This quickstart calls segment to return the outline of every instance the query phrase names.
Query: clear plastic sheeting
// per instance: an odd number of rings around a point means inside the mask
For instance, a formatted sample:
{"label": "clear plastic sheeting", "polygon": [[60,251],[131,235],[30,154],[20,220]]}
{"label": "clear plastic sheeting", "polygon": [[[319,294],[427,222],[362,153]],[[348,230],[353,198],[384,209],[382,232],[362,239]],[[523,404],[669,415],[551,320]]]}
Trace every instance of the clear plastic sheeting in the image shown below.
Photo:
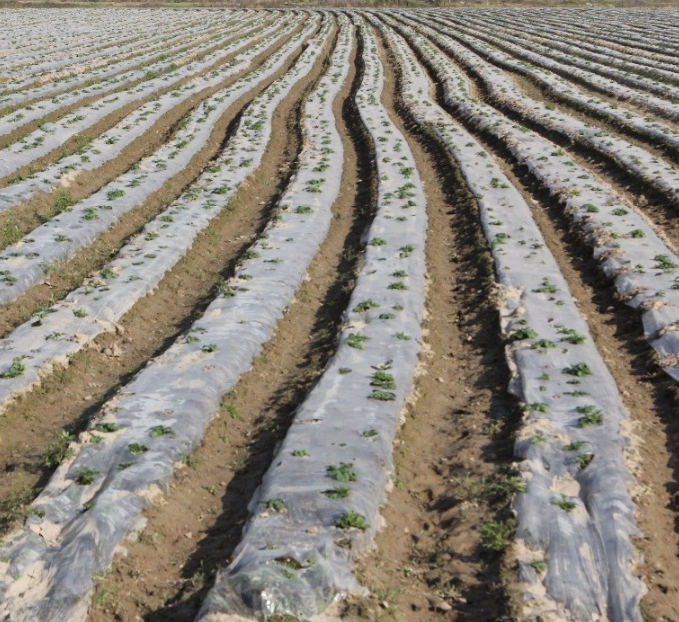
{"label": "clear plastic sheeting", "polygon": [[[519,603],[526,618],[583,621],[642,622],[639,604],[646,587],[631,572],[639,558],[630,539],[639,533],[634,520],[634,507],[627,487],[634,484],[625,462],[625,451],[631,449],[629,417],[614,381],[593,342],[584,318],[580,313],[555,260],[548,249],[526,201],[478,141],[431,100],[429,82],[404,39],[382,24],[381,28],[395,52],[402,74],[401,89],[404,104],[421,128],[436,136],[457,162],[466,183],[477,199],[484,233],[493,254],[500,298],[501,327],[508,343],[506,353],[512,376],[510,390],[523,401],[525,416],[515,448],[524,485],[513,501],[518,523],[513,553],[519,564],[521,597]],[[396,21],[379,14],[385,23],[399,27]],[[429,52],[414,44],[424,55]]]}
{"label": "clear plastic sheeting", "polygon": [[524,165],[559,201],[593,248],[598,267],[614,281],[617,291],[629,306],[640,309],[645,337],[658,354],[661,367],[675,379],[679,379],[679,291],[676,287],[679,270],[679,257],[642,214],[620,198],[605,181],[572,161],[568,153],[550,141],[510,120],[494,108],[471,97],[467,80],[441,50],[415,30],[399,25],[408,35],[409,40],[431,64],[441,82],[446,103],[477,130],[488,134],[503,143],[518,163]]}
{"label": "clear plastic sheeting", "polygon": [[470,20],[461,20],[456,15],[455,19],[450,18],[446,20],[452,28],[461,33],[468,34],[487,42],[500,49],[505,50],[521,59],[563,75],[567,78],[581,83],[599,92],[603,92],[624,102],[628,102],[672,120],[679,120],[679,106],[669,99],[647,93],[640,93],[638,89],[631,86],[622,84],[615,79],[594,73],[584,68],[571,64],[570,59],[566,56],[555,59],[539,53],[532,50],[529,45],[519,45],[515,43],[517,37],[501,37],[494,29],[480,28]]}
{"label": "clear plastic sheeting", "polygon": [[[121,49],[111,57],[99,50],[91,54],[93,62],[76,66],[78,78],[65,71],[64,79],[35,79],[30,77],[24,78],[27,83],[22,89],[16,80],[0,89],[0,104],[3,109],[12,106],[12,112],[0,119],[0,130],[4,133],[9,129],[14,129],[59,108],[89,96],[122,89],[126,83],[146,78],[171,64],[184,65],[197,55],[233,36],[251,15],[242,14],[225,23],[214,20],[221,28],[209,27],[205,29],[206,24],[194,24],[174,35],[165,32],[160,35],[149,35],[147,45],[131,54],[125,54],[123,59],[118,59]],[[30,107],[17,107],[24,102],[30,102]],[[195,38],[197,45],[191,45],[191,38]],[[8,122],[11,117],[16,120]],[[147,62],[154,59],[154,63]]]}
{"label": "clear plastic sheeting", "polygon": [[[181,85],[154,98],[143,104],[101,135],[85,143],[73,154],[67,155],[43,169],[35,172],[0,189],[0,210],[11,208],[40,192],[45,192],[57,187],[66,189],[78,182],[77,176],[85,171],[92,171],[113,160],[128,146],[150,129],[163,116],[186,100],[207,89],[216,87],[226,79],[249,66],[252,59],[264,49],[258,45],[253,54],[244,51],[231,61],[207,73],[193,78]],[[256,34],[259,38],[266,37],[269,44],[278,40],[275,35],[281,24],[279,20],[265,27],[261,18],[248,24],[241,39],[224,47],[215,55],[209,55],[191,67],[191,72],[196,72],[200,67],[204,69],[217,62],[216,55],[222,58],[253,44],[246,34]]]}
{"label": "clear plastic sheeting", "polygon": [[665,161],[661,161],[653,154],[646,150],[608,132],[560,111],[549,105],[523,95],[511,78],[501,70],[493,66],[447,36],[443,36],[433,29],[420,23],[418,29],[463,66],[469,69],[481,79],[492,104],[503,109],[509,109],[528,121],[554,134],[560,135],[568,140],[599,152],[615,161],[623,168],[649,186],[668,197],[679,205],[679,169]]}
{"label": "clear plastic sheeting", "polygon": [[[350,593],[364,593],[352,573],[352,559],[374,545],[374,537],[381,524],[380,505],[384,502],[392,471],[392,445],[413,380],[421,344],[421,322],[424,314],[426,209],[425,200],[415,161],[405,140],[380,101],[384,76],[372,33],[357,14],[353,15],[362,35],[363,80],[355,98],[360,114],[373,142],[379,178],[377,214],[367,234],[366,252],[340,333],[338,347],[318,383],[297,410],[291,426],[249,507],[252,514],[229,567],[220,573],[197,618],[203,622],[262,620],[274,615],[288,615],[305,620],[322,613],[329,603]],[[339,178],[339,169],[325,171]]]}
{"label": "clear plastic sheeting", "polygon": [[[299,40],[289,40],[259,66],[230,85],[202,101],[196,109],[188,115],[172,138],[153,153],[140,160],[136,166],[120,175],[93,194],[70,207],[0,253],[0,305],[9,303],[26,290],[45,279],[53,263],[68,259],[87,246],[119,220],[122,216],[141,204],[168,181],[183,170],[191,160],[206,145],[217,123],[230,106],[259,83],[274,75],[299,48]],[[287,35],[300,24],[296,19],[244,53],[246,66],[253,57]],[[305,34],[316,23],[313,19],[305,27]]]}
{"label": "clear plastic sheeting", "polygon": [[[57,364],[67,364],[70,356],[85,348],[101,333],[121,331],[117,323],[136,302],[154,289],[163,277],[191,247],[196,237],[222,210],[230,208],[230,202],[251,173],[259,167],[271,135],[271,117],[276,106],[289,93],[300,73],[300,66],[294,65],[274,89],[267,89],[247,106],[226,148],[199,178],[169,208],[145,225],[144,229],[121,249],[115,258],[81,286],[69,293],[64,300],[37,314],[4,337],[0,352],[0,371],[11,368],[18,357],[25,370],[20,376],[0,378],[0,412],[14,398],[36,385]],[[67,243],[59,237],[54,243]]]}
{"label": "clear plastic sheeting", "polygon": [[[87,431],[72,446],[74,457],[61,465],[33,505],[34,510],[23,529],[11,534],[0,551],[0,618],[13,622],[76,622],[85,618],[93,586],[93,575],[106,569],[122,539],[143,523],[142,510],[165,488],[173,473],[175,463],[199,444],[211,416],[217,409],[222,395],[230,390],[271,335],[302,280],[328,228],[331,217],[329,206],[339,192],[339,179],[328,178],[322,192],[306,197],[312,212],[302,214],[288,209],[268,227],[223,293],[208,306],[202,318],[194,324],[186,338],[179,339],[165,353],[150,362],[118,395],[108,402]],[[274,102],[277,90],[293,84],[312,68],[330,34],[331,22],[326,14],[320,31],[299,55],[294,74],[284,76],[269,86],[268,97]],[[308,20],[296,45],[318,26],[318,17]],[[294,193],[307,192],[295,182]],[[250,275],[245,287],[241,274]]]}
{"label": "clear plastic sheeting", "polygon": [[[574,82],[536,64],[516,59],[494,46],[484,42],[477,38],[462,33],[460,29],[456,29],[446,26],[446,22],[436,16],[429,14],[426,22],[422,22],[419,13],[409,12],[408,17],[421,23],[425,23],[445,35],[450,43],[457,39],[475,53],[494,64],[527,77],[555,98],[566,101],[578,108],[603,117],[621,126],[630,128],[640,135],[676,150],[679,150],[679,131],[645,114],[637,112],[633,107],[608,101],[579,86]],[[506,44],[505,49],[512,51],[522,50],[517,46]]]}
{"label": "clear plastic sheeting", "polygon": [[[163,61],[148,67],[151,75],[139,69],[135,74],[138,78],[155,76],[127,89],[111,93],[87,105],[77,109],[55,122],[42,124],[39,128],[22,138],[15,141],[0,151],[0,176],[7,176],[61,146],[69,139],[90,128],[103,118],[128,104],[142,101],[157,92],[175,86],[181,89],[179,82],[202,70],[207,69],[236,50],[243,47],[242,43],[236,42],[194,61],[173,69],[171,62]],[[12,125],[19,122],[28,116],[34,120],[42,117],[51,110],[57,110],[69,104],[69,100],[80,100],[82,95],[70,93],[48,100],[43,109],[33,106],[31,112],[14,112],[0,120],[0,132],[6,133],[12,130]],[[247,54],[255,48],[251,48],[220,68],[223,78],[249,65],[256,54]],[[203,43],[198,47],[210,48],[211,44]],[[260,53],[265,49],[260,46],[256,48]],[[96,93],[99,89],[92,87],[91,92]],[[113,87],[117,86],[117,81],[113,80]],[[279,22],[274,27],[281,27]]]}

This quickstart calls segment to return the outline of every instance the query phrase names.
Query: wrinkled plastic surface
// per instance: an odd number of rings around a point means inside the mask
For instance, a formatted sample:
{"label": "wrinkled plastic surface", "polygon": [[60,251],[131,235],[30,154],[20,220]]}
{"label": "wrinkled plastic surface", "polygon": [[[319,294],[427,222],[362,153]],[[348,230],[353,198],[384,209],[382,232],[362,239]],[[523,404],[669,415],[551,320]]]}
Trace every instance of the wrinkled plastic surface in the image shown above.
{"label": "wrinkled plastic surface", "polygon": [[[430,99],[428,81],[402,38],[383,28],[398,56],[403,77],[402,92],[407,107],[422,126],[437,135],[459,165],[463,177],[477,199],[485,236],[491,246],[499,288],[501,327],[508,340],[507,356],[512,375],[510,390],[524,402],[526,414],[515,448],[526,489],[515,496],[514,507],[517,517],[517,544],[513,547],[522,580],[522,605],[525,617],[545,617],[551,620],[598,620],[641,622],[639,603],[646,588],[630,571],[638,559],[630,538],[638,533],[628,487],[634,483],[625,463],[625,451],[630,447],[629,418],[612,376],[595,347],[585,321],[522,196],[477,140]],[[399,27],[395,21],[382,15],[383,20],[403,31],[415,48],[430,57],[437,53],[410,29]],[[585,413],[603,415],[583,426]],[[585,363],[587,367],[580,376],[568,372]],[[532,563],[544,563],[547,572],[538,572]]]}
{"label": "wrinkled plastic surface", "polygon": [[[34,511],[23,529],[11,534],[0,551],[0,618],[13,622],[75,622],[85,618],[93,585],[93,574],[106,569],[122,539],[143,524],[142,511],[170,480],[175,463],[199,444],[211,416],[217,409],[221,398],[250,366],[290,302],[327,230],[329,216],[319,209],[306,216],[290,212],[269,227],[267,236],[252,248],[260,256],[244,261],[238,273],[251,275],[246,288],[236,275],[223,296],[215,299],[189,333],[196,339],[179,339],[165,353],[151,361],[116,397],[106,403],[91,427],[72,446],[74,457],[61,465],[33,505]],[[270,118],[278,96],[288,90],[311,68],[328,33],[327,18],[323,29],[302,53],[291,70],[270,86],[259,99],[260,103],[272,102],[264,118]],[[319,25],[317,16],[305,23],[298,40],[288,46],[289,54]],[[133,453],[129,448],[134,442],[149,448],[141,453]]]}

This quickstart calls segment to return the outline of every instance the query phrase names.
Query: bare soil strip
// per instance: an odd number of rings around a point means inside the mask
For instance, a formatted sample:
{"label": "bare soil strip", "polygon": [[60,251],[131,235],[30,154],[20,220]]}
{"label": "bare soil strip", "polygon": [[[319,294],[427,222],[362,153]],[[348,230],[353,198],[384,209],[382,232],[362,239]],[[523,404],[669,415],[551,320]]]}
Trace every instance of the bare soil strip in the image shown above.
{"label": "bare soil strip", "polygon": [[[264,61],[291,37],[285,37],[275,47],[266,50],[254,58],[252,64],[233,74],[215,86],[199,91],[160,117],[151,127],[123,149],[119,155],[98,168],[81,172],[68,185],[56,190],[36,194],[28,200],[16,206],[0,213],[0,249],[4,249],[32,230],[58,214],[69,203],[81,200],[92,194],[107,183],[128,170],[137,162],[154,151],[172,138],[184,117],[198,107],[202,101],[219,90],[227,87],[255,68]],[[82,134],[75,141],[80,144],[97,136],[109,128],[97,125]],[[228,56],[227,61],[242,52],[242,50]],[[254,45],[262,38],[252,39]],[[186,79],[183,83],[196,76]]]}
{"label": "bare soil strip", "polygon": [[[62,157],[74,153],[82,146],[83,142],[98,136],[115,125],[136,109],[160,95],[170,91],[186,83],[195,78],[206,74],[224,65],[243,50],[239,50],[220,59],[206,68],[196,73],[171,83],[166,86],[121,107],[101,119],[95,124],[67,140],[57,148],[46,154],[34,160],[29,164],[0,179],[0,187],[8,184],[15,178],[27,176],[41,169]],[[101,99],[102,95],[93,95],[84,100],[64,107],[36,121],[0,138],[0,148],[33,131],[43,122],[52,122],[87,104]],[[214,48],[206,50],[200,57],[222,48],[224,44],[243,37],[246,31],[237,33]],[[105,95],[113,95],[120,90],[126,89],[143,81],[143,79],[133,83],[128,83]],[[274,51],[270,50],[257,57],[254,62],[267,58]],[[253,46],[263,37],[253,37],[248,43]],[[251,63],[250,68],[256,66]]]}
{"label": "bare soil strip", "polygon": [[[656,231],[676,249],[679,249],[679,206],[675,197],[670,197],[651,187],[631,171],[612,158],[601,152],[572,142],[561,134],[552,131],[533,121],[527,116],[519,114],[496,102],[482,85],[475,74],[456,63],[457,67],[466,75],[475,86],[475,94],[479,99],[501,111],[505,116],[518,122],[560,146],[569,154],[570,159],[586,169],[594,172],[608,184],[629,204],[645,215],[653,225]],[[657,155],[660,160],[665,156],[647,145],[639,145]],[[526,93],[540,102],[545,100],[534,92],[540,90],[533,87],[533,93]],[[571,115],[572,110],[566,110]]]}
{"label": "bare soil strip", "polygon": [[[5,334],[31,317],[35,311],[63,298],[66,294],[80,284],[85,277],[97,271],[116,254],[129,238],[140,230],[152,218],[165,209],[197,178],[223,146],[230,134],[244,106],[254,97],[288,69],[294,61],[294,56],[278,71],[238,99],[227,111],[215,126],[210,139],[182,171],[149,197],[146,201],[129,212],[92,244],[78,253],[71,259],[58,265],[49,275],[48,280],[30,289],[0,311],[0,336]],[[135,142],[136,147],[126,156],[130,163],[127,168],[147,150]],[[111,163],[112,172],[106,174],[106,178],[114,178],[118,167],[115,163]],[[100,186],[104,183],[94,178],[91,182],[93,186]],[[258,58],[257,62],[269,55],[271,51]],[[194,107],[201,102],[195,100]],[[281,44],[290,39],[286,37]]]}
{"label": "bare soil strip", "polygon": [[[276,443],[284,434],[297,406],[322,372],[336,345],[336,335],[351,291],[362,245],[361,237],[372,216],[370,207],[375,203],[372,165],[368,143],[357,131],[360,125],[350,100],[358,83],[352,70],[334,106],[335,113],[344,123],[340,126],[345,150],[343,192],[333,208],[335,217],[328,236],[309,272],[309,279],[298,291],[293,304],[280,324],[276,336],[265,348],[251,370],[224,399],[222,410],[209,427],[202,447],[187,460],[190,466],[179,473],[165,503],[147,511],[148,524],[137,542],[128,546],[128,555],[117,559],[112,572],[101,580],[89,620],[95,622],[118,619],[132,619],[146,611],[145,620],[169,622],[193,620],[218,568],[228,562],[231,552],[239,540],[242,527],[248,515],[247,504],[270,462]],[[298,116],[289,117],[288,138],[298,131]],[[161,554],[150,556],[148,551],[162,543]],[[286,134],[280,133],[281,142],[285,142]]]}
{"label": "bare soil strip", "polygon": [[422,134],[398,104],[398,78],[388,71],[383,100],[388,108],[397,110],[404,120],[395,119],[415,154],[428,198],[428,269],[430,277],[426,328],[431,352],[422,362],[423,372],[417,381],[414,401],[396,443],[394,452],[398,478],[383,513],[387,525],[377,538],[378,550],[359,564],[358,577],[372,592],[371,598],[350,600],[341,614],[345,620],[486,620],[502,618],[508,607],[502,587],[503,570],[499,556],[483,548],[480,527],[486,522],[508,518],[508,498],[501,485],[511,474],[513,432],[520,416],[514,399],[506,391],[509,375],[499,334],[498,314],[492,303],[493,279],[492,261],[481,232],[476,205],[453,163],[436,143]]}
{"label": "bare soil strip", "polygon": [[[679,395],[674,382],[665,378],[644,341],[636,312],[617,301],[613,286],[600,275],[586,243],[570,230],[560,205],[541,189],[527,171],[515,166],[510,153],[501,144],[467,126],[503,166],[505,173],[536,207],[535,214],[542,233],[590,324],[590,328],[597,346],[621,390],[621,395],[641,438],[646,442],[641,446],[642,470],[635,475],[643,489],[637,499],[637,519],[645,538],[635,543],[646,558],[642,578],[649,587],[649,593],[644,600],[644,608],[651,614],[650,619],[675,620],[679,605],[679,592],[668,585],[666,578],[679,572],[679,561],[676,555],[679,545],[677,514],[677,496],[679,492],[679,472],[676,467],[677,425],[672,413],[676,412]],[[439,103],[445,107],[444,99],[439,96]]]}
{"label": "bare soil strip", "polygon": [[[38,119],[20,126],[13,131],[0,137],[0,148],[4,147],[22,137],[34,131],[40,124],[52,122],[62,118],[73,111],[89,104],[99,101],[103,98],[112,96],[118,92],[132,88],[145,81],[147,79],[143,77],[138,79],[122,83],[114,89],[103,94],[97,93],[84,97]],[[177,66],[181,66],[190,60],[198,60],[209,54],[219,50],[230,43],[248,33],[247,24],[243,24],[244,28],[240,29],[231,36],[215,45],[202,51],[196,55],[186,54],[196,45],[218,37],[218,32],[209,37],[204,37],[177,51],[172,56],[184,54],[180,62],[176,62]],[[45,98],[41,97],[34,100],[29,100],[13,106],[0,110],[1,115],[10,114],[15,110],[36,104]],[[123,73],[146,66],[153,61],[147,61],[138,66],[127,68]],[[72,90],[77,92],[87,85],[76,85]],[[70,91],[64,91],[57,95],[62,96]],[[223,60],[219,60],[218,66],[222,64]],[[138,101],[147,101],[147,97]],[[105,76],[109,79],[115,76]]]}
{"label": "bare soil strip", "polygon": [[[265,164],[233,201],[233,210],[224,210],[198,239],[189,253],[164,278],[154,292],[137,303],[121,320],[122,334],[116,335],[104,334],[87,350],[75,356],[67,368],[57,371],[38,388],[10,407],[0,420],[2,439],[0,446],[0,462],[5,473],[12,474],[0,481],[0,531],[6,531],[18,517],[24,505],[32,499],[57,465],[55,456],[64,445],[64,436],[83,429],[90,417],[152,357],[164,351],[201,313],[211,299],[224,276],[232,273],[239,256],[268,220],[276,197],[289,178],[299,137],[291,141],[286,119],[310,76],[306,77],[284,102],[274,118],[274,139],[268,149]],[[206,167],[228,137],[231,129],[246,104],[294,63],[294,56],[285,66],[266,82],[241,98],[223,118],[213,136],[204,162],[190,165],[191,180]],[[124,239],[109,238],[110,231],[96,248],[87,249],[76,265],[63,274],[62,288],[64,294],[94,269],[92,264],[109,260]],[[125,239],[143,226],[150,216],[143,212],[125,226],[130,230]],[[164,195],[155,213],[175,198],[189,182]]]}

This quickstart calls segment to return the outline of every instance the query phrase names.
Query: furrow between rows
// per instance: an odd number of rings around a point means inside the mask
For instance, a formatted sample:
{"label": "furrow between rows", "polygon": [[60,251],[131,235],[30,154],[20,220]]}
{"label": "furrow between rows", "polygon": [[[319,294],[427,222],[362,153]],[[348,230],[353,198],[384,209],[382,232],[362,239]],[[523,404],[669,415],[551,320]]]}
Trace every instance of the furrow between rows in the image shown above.
{"label": "furrow between rows", "polygon": [[[249,367],[252,358],[271,331],[295,288],[286,280],[300,281],[321,235],[315,216],[299,212],[283,216],[248,254],[238,273],[249,274],[247,289],[237,277],[224,288],[224,295],[212,301],[187,338],[176,342],[141,373],[102,410],[103,417],[83,435],[74,459],[61,467],[35,505],[44,509],[43,525],[52,524],[62,535],[44,540],[33,531],[30,518],[26,529],[11,538],[7,548],[21,548],[27,555],[12,556],[24,569],[32,550],[55,570],[33,580],[27,592],[13,578],[11,569],[3,586],[6,591],[5,608],[10,607],[14,619],[31,619],[41,610],[43,619],[84,619],[93,573],[108,566],[116,546],[141,518],[141,510],[170,478],[175,461],[198,444],[222,393]],[[332,24],[326,18],[324,27],[296,63],[297,76],[306,72],[317,63]],[[295,244],[285,241],[298,228],[311,230]],[[98,538],[92,548],[91,527],[106,528],[107,537]],[[275,98],[277,89],[284,89],[282,82],[270,94]],[[77,568],[65,559],[78,559]],[[285,280],[283,272],[294,276]],[[149,402],[150,390],[156,396]],[[315,28],[313,20],[306,28]]]}
{"label": "furrow between rows", "polygon": [[554,258],[550,253],[526,203],[495,162],[489,160],[479,143],[427,98],[429,83],[403,40],[387,30],[386,34],[399,53],[404,74],[404,100],[423,130],[434,132],[456,160],[478,201],[484,231],[494,257],[499,289],[498,303],[512,377],[509,389],[521,399],[526,415],[514,448],[522,461],[518,467],[524,481],[514,501],[518,522],[513,553],[519,564],[523,617],[555,612],[566,619],[577,619],[581,611],[615,620],[640,620],[639,603],[646,588],[629,571],[638,558],[630,539],[637,534],[632,501],[627,489],[630,478],[625,466],[624,449],[630,445],[629,418],[612,377],[592,342],[592,338]]}

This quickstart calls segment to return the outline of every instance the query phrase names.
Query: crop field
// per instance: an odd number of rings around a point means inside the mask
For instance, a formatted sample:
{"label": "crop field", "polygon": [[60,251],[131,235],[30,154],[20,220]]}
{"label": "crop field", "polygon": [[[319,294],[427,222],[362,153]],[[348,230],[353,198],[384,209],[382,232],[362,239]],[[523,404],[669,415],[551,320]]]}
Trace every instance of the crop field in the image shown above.
{"label": "crop field", "polygon": [[679,12],[668,9],[82,9],[3,10],[0,47],[0,616],[3,622],[181,622],[410,621],[679,622]]}

